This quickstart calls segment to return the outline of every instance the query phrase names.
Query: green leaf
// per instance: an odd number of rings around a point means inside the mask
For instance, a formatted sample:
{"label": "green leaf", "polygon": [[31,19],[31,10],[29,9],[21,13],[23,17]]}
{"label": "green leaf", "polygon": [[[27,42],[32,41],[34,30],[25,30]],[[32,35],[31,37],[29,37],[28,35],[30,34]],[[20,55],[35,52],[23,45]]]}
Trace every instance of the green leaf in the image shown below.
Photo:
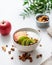
{"label": "green leaf", "polygon": [[[28,16],[33,13],[36,14],[41,13],[45,13],[47,10],[49,13],[52,8],[52,0],[24,0],[24,5],[29,4],[27,5],[28,7],[27,8],[25,7],[23,16],[25,17]],[[48,5],[47,6],[47,4],[48,4]]]}
{"label": "green leaf", "polygon": [[51,4],[51,10],[52,8],[52,2]]}
{"label": "green leaf", "polygon": [[24,4],[22,5],[24,5],[28,4],[28,0],[24,0]]}
{"label": "green leaf", "polygon": [[52,3],[52,0],[49,1]]}
{"label": "green leaf", "polygon": [[24,4],[23,5],[29,4],[27,3],[29,2],[24,2]]}
{"label": "green leaf", "polygon": [[28,13],[27,10],[24,9],[24,12]]}

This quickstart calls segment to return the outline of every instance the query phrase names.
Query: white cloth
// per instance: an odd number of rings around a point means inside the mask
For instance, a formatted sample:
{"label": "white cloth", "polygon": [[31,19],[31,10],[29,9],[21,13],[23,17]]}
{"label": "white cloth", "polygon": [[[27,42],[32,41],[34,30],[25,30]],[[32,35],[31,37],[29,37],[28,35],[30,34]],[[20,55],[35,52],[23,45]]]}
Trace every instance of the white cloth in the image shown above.
{"label": "white cloth", "polygon": [[52,57],[49,58],[44,62],[40,65],[52,65]]}

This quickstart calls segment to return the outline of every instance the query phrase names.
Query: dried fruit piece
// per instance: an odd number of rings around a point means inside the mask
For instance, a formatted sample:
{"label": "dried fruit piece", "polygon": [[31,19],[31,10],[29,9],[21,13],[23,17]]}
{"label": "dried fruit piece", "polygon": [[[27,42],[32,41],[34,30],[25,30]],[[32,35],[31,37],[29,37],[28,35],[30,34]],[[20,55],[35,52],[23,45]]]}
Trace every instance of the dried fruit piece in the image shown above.
{"label": "dried fruit piece", "polygon": [[14,47],[14,45],[11,46]]}
{"label": "dried fruit piece", "polygon": [[36,58],[39,58],[39,55],[37,55]]}
{"label": "dried fruit piece", "polygon": [[23,62],[27,60],[28,59],[31,63],[33,61],[31,56],[32,55],[28,53],[24,53],[24,54],[21,55],[23,56],[19,56],[19,59],[23,61]]}
{"label": "dried fruit piece", "polygon": [[42,47],[41,43],[40,46],[41,47]]}
{"label": "dried fruit piece", "polygon": [[30,62],[34,61],[32,59],[32,57],[29,57]]}
{"label": "dried fruit piece", "polygon": [[41,31],[39,30],[38,30],[39,32]]}
{"label": "dried fruit piece", "polygon": [[22,58],[20,55],[19,57],[20,61]]}
{"label": "dried fruit piece", "polygon": [[35,57],[38,58],[42,57],[42,54],[39,54]]}
{"label": "dried fruit piece", "polygon": [[11,50],[14,51],[15,51],[15,48],[12,47]]}
{"label": "dried fruit piece", "polygon": [[2,46],[2,49],[5,53],[6,51],[6,46]]}
{"label": "dried fruit piece", "polygon": [[22,59],[22,61],[26,61],[25,57],[22,57],[21,61]]}
{"label": "dried fruit piece", "polygon": [[8,51],[9,54],[11,54],[11,51]]}
{"label": "dried fruit piece", "polygon": [[12,60],[15,58],[11,57]]}
{"label": "dried fruit piece", "polygon": [[5,46],[8,47],[8,45]]}
{"label": "dried fruit piece", "polygon": [[42,57],[42,54],[40,54],[40,57]]}

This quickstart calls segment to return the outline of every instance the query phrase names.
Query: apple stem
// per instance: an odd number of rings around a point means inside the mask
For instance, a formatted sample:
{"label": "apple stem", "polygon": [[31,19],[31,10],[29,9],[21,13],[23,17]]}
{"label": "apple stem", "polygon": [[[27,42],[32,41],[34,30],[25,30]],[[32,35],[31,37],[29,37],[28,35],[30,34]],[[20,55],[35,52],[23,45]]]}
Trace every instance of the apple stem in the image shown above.
{"label": "apple stem", "polygon": [[3,20],[2,24],[6,23],[4,22]]}

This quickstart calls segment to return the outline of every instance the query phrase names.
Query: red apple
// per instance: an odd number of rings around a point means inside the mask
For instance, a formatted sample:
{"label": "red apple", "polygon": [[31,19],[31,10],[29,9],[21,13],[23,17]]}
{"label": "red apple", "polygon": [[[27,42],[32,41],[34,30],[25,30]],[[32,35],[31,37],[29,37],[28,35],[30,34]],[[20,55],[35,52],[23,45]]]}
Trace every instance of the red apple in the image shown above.
{"label": "red apple", "polygon": [[8,35],[10,33],[11,29],[11,23],[8,21],[4,21],[0,22],[0,33],[5,36],[6,35]]}

